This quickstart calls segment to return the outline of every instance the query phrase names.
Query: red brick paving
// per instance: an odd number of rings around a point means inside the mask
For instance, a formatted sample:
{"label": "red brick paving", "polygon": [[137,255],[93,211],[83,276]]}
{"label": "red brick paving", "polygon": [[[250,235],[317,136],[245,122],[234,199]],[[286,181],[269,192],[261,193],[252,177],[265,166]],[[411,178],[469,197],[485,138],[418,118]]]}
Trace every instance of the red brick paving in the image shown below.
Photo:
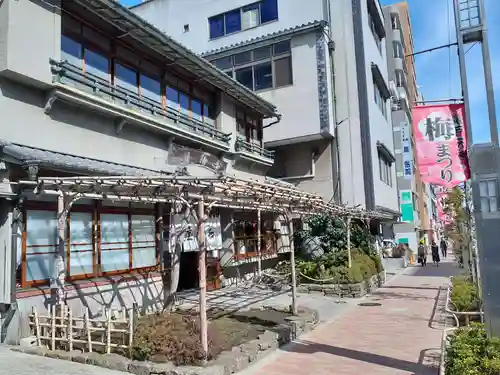
{"label": "red brick paving", "polygon": [[414,268],[395,278],[365,301],[377,302],[383,305],[376,307],[366,307],[356,306],[334,321],[323,326],[301,339],[269,362],[257,370],[251,370],[252,375],[362,375],[397,375],[401,374],[422,375],[438,374],[442,324],[440,309],[435,307],[438,295],[442,300],[444,293],[438,290],[446,285],[447,277],[457,272],[455,264],[443,262],[438,269],[429,263],[426,268]]}

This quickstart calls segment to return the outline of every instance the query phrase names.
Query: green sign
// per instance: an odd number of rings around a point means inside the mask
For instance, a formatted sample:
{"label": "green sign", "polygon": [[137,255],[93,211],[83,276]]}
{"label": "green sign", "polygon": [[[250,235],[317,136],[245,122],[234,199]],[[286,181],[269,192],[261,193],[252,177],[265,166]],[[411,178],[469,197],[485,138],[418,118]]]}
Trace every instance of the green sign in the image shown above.
{"label": "green sign", "polygon": [[399,238],[398,243],[401,244],[409,244],[409,239],[407,238]]}
{"label": "green sign", "polygon": [[413,222],[414,220],[414,213],[413,204],[411,203],[405,203],[400,205],[401,216],[401,220],[404,222]]}

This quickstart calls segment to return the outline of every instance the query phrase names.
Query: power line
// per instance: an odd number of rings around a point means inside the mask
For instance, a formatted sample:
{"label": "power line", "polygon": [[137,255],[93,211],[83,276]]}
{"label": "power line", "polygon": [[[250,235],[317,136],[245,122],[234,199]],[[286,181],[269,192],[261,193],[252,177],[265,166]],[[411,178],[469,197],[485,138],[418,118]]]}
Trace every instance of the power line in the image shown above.
{"label": "power line", "polygon": [[458,45],[457,41],[453,43],[451,43],[444,45],[443,45],[436,47],[431,48],[413,53],[405,55],[405,57],[409,57],[425,53],[430,52],[441,49],[445,48],[449,48],[449,47]]}

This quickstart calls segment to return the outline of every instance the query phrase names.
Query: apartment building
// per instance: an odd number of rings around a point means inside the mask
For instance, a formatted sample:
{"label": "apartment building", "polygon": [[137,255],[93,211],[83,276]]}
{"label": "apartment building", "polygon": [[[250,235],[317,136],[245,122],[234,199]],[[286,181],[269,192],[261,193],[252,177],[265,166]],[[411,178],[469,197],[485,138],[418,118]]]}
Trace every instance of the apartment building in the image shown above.
{"label": "apartment building", "polygon": [[[384,17],[378,0],[311,0],[306,2],[301,0],[148,0],[130,9],[201,55],[227,74],[265,99],[277,105],[282,115],[282,122],[264,125],[264,142],[266,147],[273,150],[276,162],[269,172],[271,176],[290,182],[302,189],[321,194],[326,199],[387,212],[397,217],[399,213],[397,195],[395,161],[390,108],[385,41]],[[248,140],[253,135],[240,131],[240,137]],[[392,237],[389,225],[385,234]]]}
{"label": "apartment building", "polygon": [[[0,241],[0,311],[1,341],[12,342],[28,332],[27,315],[35,305],[40,312],[51,300],[51,281],[55,279],[54,260],[59,239],[57,197],[17,189],[16,181],[50,177],[123,175],[128,176],[155,176],[178,175],[204,177],[224,175],[271,184],[284,184],[264,177],[273,163],[273,154],[262,147],[263,122],[279,122],[279,117],[276,107],[138,17],[116,1],[100,0],[46,1],[19,0],[0,2],[0,112],[2,116],[0,147]],[[170,204],[129,203],[115,200],[79,199],[68,214],[65,264],[66,268],[66,302],[78,316],[86,306],[94,317],[104,308],[129,309],[135,302],[144,310],[164,303],[167,286],[164,271],[176,266],[166,262],[174,250],[165,231],[172,230],[174,207]],[[245,211],[229,208],[212,210],[211,221],[219,226],[221,244],[207,255],[208,288],[215,288],[255,271],[258,257],[263,268],[273,265],[281,254],[290,251],[288,226],[273,211]],[[195,288],[197,283],[197,250],[188,248],[182,243],[179,289]],[[244,139],[235,136],[243,129],[250,136]],[[37,30],[27,37],[28,30]]]}
{"label": "apartment building", "polygon": [[427,236],[430,226],[428,211],[428,204],[427,187],[421,180],[416,157],[415,140],[412,129],[412,107],[419,99],[419,94],[416,82],[416,76],[414,58],[412,54],[414,51],[412,33],[408,5],[405,1],[397,4],[383,7],[383,12],[385,16],[386,42],[391,99],[392,120],[396,158],[397,182],[400,210],[402,215],[398,223],[394,225],[395,236],[398,241],[408,243],[411,249],[416,251],[419,240],[423,239],[427,241]]}

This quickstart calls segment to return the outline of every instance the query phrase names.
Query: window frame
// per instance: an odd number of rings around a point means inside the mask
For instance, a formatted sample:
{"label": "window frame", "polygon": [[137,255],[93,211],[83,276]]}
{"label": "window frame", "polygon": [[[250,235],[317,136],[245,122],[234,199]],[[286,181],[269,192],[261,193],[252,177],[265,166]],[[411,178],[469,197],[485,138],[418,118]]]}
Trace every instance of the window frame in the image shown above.
{"label": "window frame", "polygon": [[393,162],[389,161],[381,152],[378,152],[379,172],[379,179],[385,184],[390,187],[394,186],[393,185],[392,170],[392,166]]}
{"label": "window frame", "polygon": [[[252,86],[251,90],[255,92],[262,92],[269,90],[284,88],[294,84],[293,70],[292,47],[291,39],[286,39],[272,43],[249,50],[239,51],[231,55],[220,57],[210,60],[212,64],[217,65],[217,61],[222,60],[230,59],[232,67],[222,70],[231,77],[236,80],[236,71],[244,69],[252,68]],[[255,67],[268,63],[271,63],[272,87],[255,90]],[[289,70],[290,78],[290,83],[281,86],[277,86],[276,79],[276,61],[280,61],[288,58],[290,71]],[[250,53],[250,61],[242,64],[235,64],[235,56],[243,54],[244,53]],[[257,57],[256,59],[254,52],[257,50],[261,50],[266,47],[270,48],[270,53],[269,57]],[[275,46],[286,42],[288,43],[288,50],[276,53],[275,52]]]}
{"label": "window frame", "polygon": [[[65,245],[65,254],[66,280],[70,282],[92,279],[93,278],[114,276],[126,274],[137,274],[154,272],[158,270],[160,266],[160,244],[159,237],[161,229],[155,207],[149,208],[134,208],[131,203],[126,207],[113,207],[103,206],[101,201],[94,201],[92,205],[86,204],[74,204],[66,219],[66,231],[67,235]],[[101,225],[100,227],[101,214],[126,214],[128,217],[128,229],[129,233],[128,240],[129,261],[128,268],[123,270],[104,272],[101,269]],[[92,262],[93,274],[70,275],[71,246],[70,229],[70,216],[72,212],[87,213],[92,213],[92,251],[93,253]],[[132,261],[133,252],[131,226],[131,217],[134,215],[145,215],[154,217],[155,223],[155,254],[156,262],[155,266],[132,268]],[[20,282],[21,288],[28,288],[50,284],[50,279],[36,280],[26,281],[27,271],[27,237],[29,229],[27,223],[27,211],[41,211],[57,213],[57,203],[51,202],[43,202],[29,201],[24,204],[22,209],[23,215],[23,223],[21,243],[21,278]],[[57,242],[54,246],[54,253],[57,253],[58,247]]]}
{"label": "window frame", "polygon": [[[202,107],[209,106],[208,116],[202,115],[203,120],[206,117],[212,121],[200,121],[210,127],[217,128],[217,122],[213,112],[215,101],[215,93],[207,91],[208,100],[202,99],[193,94],[195,84],[188,81],[189,89],[187,93],[177,85],[167,78],[171,77],[175,80],[183,79],[178,74],[172,73],[166,74],[166,70],[161,63],[145,57],[140,56],[133,51],[134,50],[124,43],[118,42],[111,37],[103,33],[89,25],[68,15],[63,15],[68,22],[72,22],[81,30],[79,34],[71,28],[66,27],[61,29],[61,38],[64,37],[80,45],[81,61],[81,67],[84,78],[86,70],[85,55],[85,50],[87,49],[108,59],[108,64],[107,79],[101,78],[106,81],[111,89],[115,87],[116,75],[116,64],[119,64],[125,68],[133,70],[136,73],[137,91],[131,91],[128,87],[118,86],[121,89],[133,92],[141,99],[157,103],[162,109],[166,111],[170,108],[167,104],[166,93],[166,86],[174,87],[178,92],[182,91],[190,98],[202,102]],[[160,101],[155,100],[147,96],[142,95],[141,77],[143,74],[153,80],[157,80],[160,84]],[[105,39],[110,41],[110,49],[108,51],[92,41],[85,38],[83,34],[83,30],[84,26],[90,27],[97,33]],[[135,63],[126,57],[117,54],[117,47],[132,54],[138,59]],[[156,74],[142,65],[146,63],[157,68],[159,74]],[[193,120],[192,112],[188,117]],[[202,89],[196,86],[198,90]]]}
{"label": "window frame", "polygon": [[[479,188],[480,208],[482,213],[493,213],[499,211],[499,189],[498,180],[495,178],[485,178],[487,179],[480,180],[478,184]],[[485,185],[486,187],[486,195],[482,195],[481,187]],[[487,211],[483,210],[483,202],[487,201],[488,209]],[[490,192],[489,186],[490,187],[489,183],[493,183],[494,191]],[[492,201],[495,201],[496,210],[492,210]]]}
{"label": "window frame", "polygon": [[[235,117],[237,126],[237,133],[240,138],[244,138],[245,141],[249,143],[253,143],[258,142],[258,144],[261,148],[263,145],[263,125],[262,120],[250,115],[244,111],[236,108],[236,113]],[[243,130],[245,135],[243,136],[240,131]],[[253,135],[255,132],[255,138]],[[243,121],[243,124],[240,122]]]}
{"label": "window frame", "polygon": [[[208,22],[209,40],[213,40],[218,39],[225,36],[234,34],[235,33],[253,29],[254,28],[273,22],[279,21],[279,9],[277,0],[261,0],[248,4],[208,17]],[[267,1],[276,1],[276,18],[264,21],[262,19],[262,4]],[[257,25],[244,28],[243,25],[243,15],[246,10],[250,10],[255,5],[258,13],[257,21]],[[226,14],[237,12],[235,11],[239,11],[240,22],[239,23],[239,30],[235,30],[227,33],[226,18]],[[219,18],[223,19],[222,20],[223,24],[222,30],[223,29],[222,35],[212,36],[211,27],[211,20],[215,20]]]}

